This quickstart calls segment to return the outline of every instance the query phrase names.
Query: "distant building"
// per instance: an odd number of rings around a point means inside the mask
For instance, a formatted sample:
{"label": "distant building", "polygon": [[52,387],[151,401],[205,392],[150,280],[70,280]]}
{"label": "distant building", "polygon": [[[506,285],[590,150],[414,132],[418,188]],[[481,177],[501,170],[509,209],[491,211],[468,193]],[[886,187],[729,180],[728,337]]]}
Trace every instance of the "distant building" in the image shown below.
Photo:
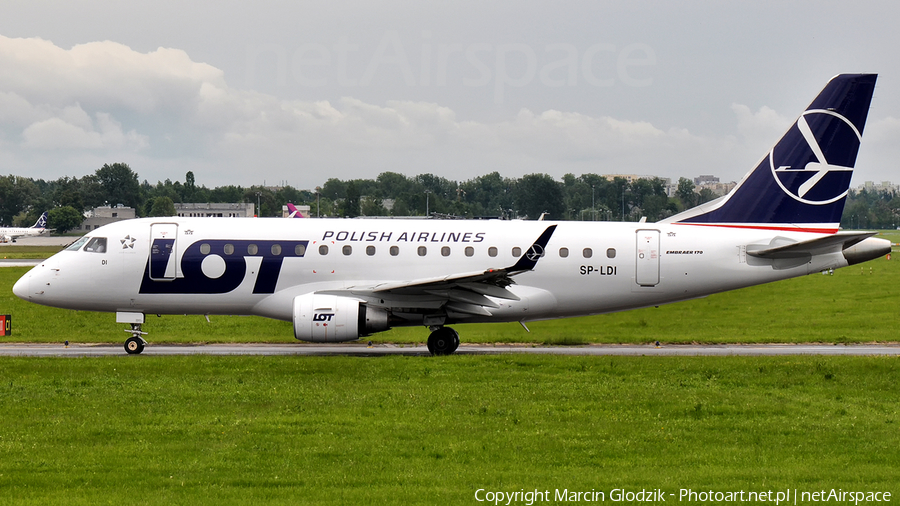
{"label": "distant building", "polygon": [[871,181],[867,181],[863,184],[856,187],[856,191],[866,190],[868,192],[883,193],[896,194],[900,193],[900,185],[892,184],[892,181],[883,181],[880,183],[875,183]]}
{"label": "distant building", "polygon": [[135,218],[135,209],[120,204],[114,207],[107,206],[94,208],[94,209],[85,213],[85,219],[80,226],[75,227],[73,231],[90,231],[107,224],[123,220]]}
{"label": "distant building", "polygon": [[700,175],[694,179],[694,184],[698,186],[707,184],[718,183],[720,182],[719,178],[715,176],[711,175]]}
{"label": "distant building", "polygon": [[600,177],[603,177],[609,181],[613,181],[617,178],[625,179],[629,183],[639,179],[652,179],[657,176],[640,175],[630,174],[605,174]]}
{"label": "distant building", "polygon": [[174,203],[177,217],[251,217],[255,216],[255,204],[251,203]]}

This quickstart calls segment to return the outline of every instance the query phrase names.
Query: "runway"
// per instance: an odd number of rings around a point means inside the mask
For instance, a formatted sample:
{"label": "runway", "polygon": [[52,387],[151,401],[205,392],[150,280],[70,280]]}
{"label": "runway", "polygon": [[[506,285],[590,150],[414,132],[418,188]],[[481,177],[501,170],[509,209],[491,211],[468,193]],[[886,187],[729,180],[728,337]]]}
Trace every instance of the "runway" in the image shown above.
{"label": "runway", "polygon": [[[900,344],[874,345],[765,344],[761,345],[666,345],[658,347],[651,345],[606,345],[560,346],[489,344],[470,344],[461,346],[456,353],[462,355],[530,354],[586,356],[787,356],[795,355],[900,356]],[[370,347],[363,343],[355,344],[299,344],[214,344],[196,345],[148,344],[141,356],[173,356],[202,355],[219,356],[242,355],[275,356],[291,355],[302,356],[355,356],[366,357],[389,356],[429,356],[427,349],[424,345],[377,344]],[[9,343],[0,345],[0,357],[91,357],[114,356],[130,357],[119,344],[72,344],[67,347],[62,344],[24,344]]]}

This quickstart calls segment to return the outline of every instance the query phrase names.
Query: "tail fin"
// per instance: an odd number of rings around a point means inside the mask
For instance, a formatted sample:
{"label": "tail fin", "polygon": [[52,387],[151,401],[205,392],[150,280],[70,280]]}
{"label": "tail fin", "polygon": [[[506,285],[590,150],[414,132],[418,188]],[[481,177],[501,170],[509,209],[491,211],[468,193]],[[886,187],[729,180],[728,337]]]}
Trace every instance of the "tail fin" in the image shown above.
{"label": "tail fin", "polygon": [[47,228],[46,227],[47,223],[48,213],[47,212],[43,212],[41,216],[32,228],[39,229]]}
{"label": "tail fin", "polygon": [[877,77],[873,74],[844,74],[833,77],[797,120],[754,169],[749,172],[728,195],[671,217],[663,222],[675,223],[755,228],[802,230],[831,233],[838,229]]}
{"label": "tail fin", "polygon": [[304,217],[301,212],[297,209],[295,205],[291,203],[287,203],[287,206],[290,213],[288,217],[291,218],[302,218]]}

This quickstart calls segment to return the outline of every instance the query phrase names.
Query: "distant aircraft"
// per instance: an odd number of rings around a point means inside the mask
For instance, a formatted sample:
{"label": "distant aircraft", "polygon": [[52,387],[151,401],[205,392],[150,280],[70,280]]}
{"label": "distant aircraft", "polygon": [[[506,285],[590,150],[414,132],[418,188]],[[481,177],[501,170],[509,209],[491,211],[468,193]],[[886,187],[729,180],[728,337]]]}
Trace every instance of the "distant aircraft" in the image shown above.
{"label": "distant aircraft", "polygon": [[28,228],[14,227],[0,227],[0,243],[16,242],[16,238],[23,237],[38,236],[43,234],[47,231],[46,226],[48,213],[44,211],[33,227]]}
{"label": "distant aircraft", "polygon": [[452,354],[459,345],[459,334],[448,325],[476,322],[520,322],[606,313],[675,302],[859,263],[890,253],[890,241],[871,237],[874,233],[838,229],[877,76],[860,74],[835,76],[767,154],[728,195],[656,223],[632,222],[323,219],[303,220],[149,218],[117,222],[95,230],[25,274],[14,286],[14,294],[30,302],[69,309],[114,312],[118,322],[132,325],[125,351],[139,354],[144,348],[144,314],[217,314],[258,315],[292,322],[295,339],[317,342],[349,341],[394,327],[425,326],[431,331],[426,343],[433,354]]}
{"label": "distant aircraft", "polygon": [[287,203],[288,210],[290,211],[289,218],[305,218],[302,214],[299,209],[297,209],[295,205],[291,203]]}

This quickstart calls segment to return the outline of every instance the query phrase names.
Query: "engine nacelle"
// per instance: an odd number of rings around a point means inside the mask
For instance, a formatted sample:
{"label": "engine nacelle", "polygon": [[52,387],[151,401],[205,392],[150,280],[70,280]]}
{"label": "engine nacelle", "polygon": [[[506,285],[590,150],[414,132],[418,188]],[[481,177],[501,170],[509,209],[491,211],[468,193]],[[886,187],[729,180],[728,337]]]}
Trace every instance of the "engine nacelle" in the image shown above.
{"label": "engine nacelle", "polygon": [[357,299],[339,296],[309,293],[293,299],[293,322],[295,339],[313,342],[339,342],[356,340],[360,337],[389,329],[388,314],[385,310],[369,308],[365,302]]}

